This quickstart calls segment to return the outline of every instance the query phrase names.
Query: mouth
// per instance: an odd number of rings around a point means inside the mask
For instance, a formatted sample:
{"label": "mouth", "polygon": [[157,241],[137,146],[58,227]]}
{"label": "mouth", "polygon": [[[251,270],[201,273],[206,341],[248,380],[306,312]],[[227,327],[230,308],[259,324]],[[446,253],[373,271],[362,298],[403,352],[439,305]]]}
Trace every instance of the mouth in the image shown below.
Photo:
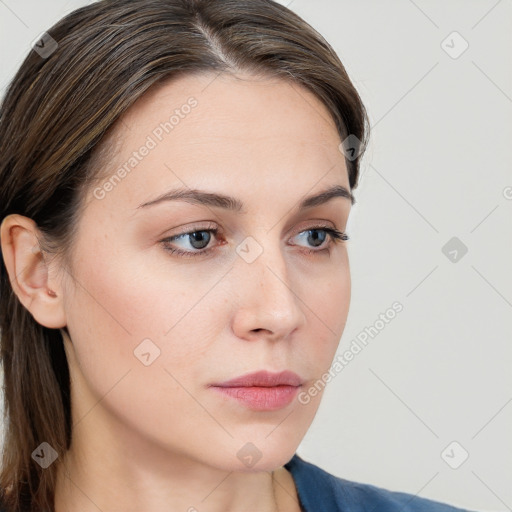
{"label": "mouth", "polygon": [[290,371],[285,371],[277,373],[268,372],[264,370],[241,376],[224,382],[209,385],[212,389],[228,397],[237,401],[250,409],[257,411],[272,411],[282,409],[288,405],[293,401],[304,381],[300,376]]}

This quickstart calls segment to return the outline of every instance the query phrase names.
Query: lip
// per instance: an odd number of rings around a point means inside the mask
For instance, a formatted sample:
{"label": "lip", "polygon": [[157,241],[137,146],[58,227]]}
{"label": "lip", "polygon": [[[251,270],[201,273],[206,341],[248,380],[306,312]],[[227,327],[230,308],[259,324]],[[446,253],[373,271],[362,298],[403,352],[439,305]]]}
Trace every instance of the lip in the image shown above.
{"label": "lip", "polygon": [[288,370],[276,373],[261,370],[256,372],[251,373],[223,382],[213,384],[210,386],[227,388],[228,387],[263,387],[286,386],[298,386],[302,385],[304,381],[300,376],[293,372]]}
{"label": "lip", "polygon": [[294,400],[303,381],[298,375],[290,371],[285,371],[277,373],[272,373],[264,370],[241,376],[221,383],[210,385],[212,389],[240,402],[245,406],[255,411],[272,411],[281,409],[287,406]]}

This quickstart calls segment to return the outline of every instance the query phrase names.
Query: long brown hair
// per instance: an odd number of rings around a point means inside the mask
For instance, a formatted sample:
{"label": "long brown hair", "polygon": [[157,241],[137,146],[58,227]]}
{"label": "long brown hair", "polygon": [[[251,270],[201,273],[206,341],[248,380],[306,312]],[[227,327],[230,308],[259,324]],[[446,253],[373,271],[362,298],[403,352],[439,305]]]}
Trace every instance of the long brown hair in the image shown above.
{"label": "long brown hair", "polygon": [[[290,80],[309,89],[324,103],[333,118],[342,142],[350,135],[363,144],[358,155],[346,159],[351,189],[357,186],[360,159],[367,142],[369,125],[364,105],[334,50],[316,31],[292,11],[271,0],[104,0],[73,11],[48,30],[40,45],[30,51],[9,86],[0,110],[0,220],[14,212],[33,219],[41,233],[40,245],[46,254],[67,256],[72,246],[73,235],[87,187],[102,168],[96,157],[107,132],[127,109],[153,85],[181,74],[206,71],[234,73],[243,71]],[[71,445],[70,378],[60,330],[47,328],[36,322],[14,293],[2,258],[0,265],[0,297],[1,361],[4,373],[4,440],[0,487],[0,499],[7,512],[53,510],[57,462],[44,469],[34,462],[30,454],[44,441],[62,455]]]}

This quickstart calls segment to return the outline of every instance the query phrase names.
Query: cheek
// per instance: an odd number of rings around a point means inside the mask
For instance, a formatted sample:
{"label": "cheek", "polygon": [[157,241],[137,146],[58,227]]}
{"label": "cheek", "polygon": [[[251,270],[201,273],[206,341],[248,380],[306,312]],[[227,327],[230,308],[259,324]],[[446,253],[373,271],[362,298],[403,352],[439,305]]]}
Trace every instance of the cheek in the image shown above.
{"label": "cheek", "polygon": [[81,259],[76,265],[76,285],[67,307],[68,326],[79,363],[90,379],[102,387],[98,392],[104,392],[112,381],[130,368],[136,370],[147,369],[143,362],[151,362],[150,366],[182,368],[183,362],[194,360],[206,350],[212,325],[219,322],[218,308],[214,308],[207,296],[208,290],[213,288],[217,277],[195,277],[190,273],[179,272],[177,266],[166,267],[166,262],[156,261],[154,266],[146,254],[99,254],[100,248],[97,253]]}
{"label": "cheek", "polygon": [[323,342],[312,347],[315,352],[312,356],[312,360],[316,361],[316,371],[328,369],[336,352],[347,321],[351,295],[351,279],[348,264],[342,263],[335,270],[324,277],[320,282],[316,283],[316,292],[312,303],[307,302],[310,309],[310,330],[315,326],[318,333],[322,333]]}
{"label": "cheek", "polygon": [[[162,279],[162,272],[151,271],[151,266],[138,266],[135,258],[115,258],[116,262],[98,255],[88,260],[102,263],[90,264],[84,260],[77,269],[76,280],[85,286],[77,285],[67,308],[68,326],[72,341],[73,358],[78,364],[74,367],[77,417],[85,416],[93,422],[93,416],[86,413],[99,401],[125,424],[133,426],[159,437],[164,436],[157,425],[173,426],[177,434],[184,436],[193,431],[194,425],[207,421],[206,414],[185,390],[194,391],[209,375],[201,375],[198,361],[204,360],[210,340],[216,339],[211,327],[214,315],[218,318],[218,312],[209,301],[200,301],[210,283],[202,283],[195,287],[181,277]],[[187,410],[187,416],[176,421],[175,410]]]}
{"label": "cheek", "polygon": [[317,321],[324,325],[324,331],[338,342],[342,334],[347,319],[351,295],[351,278],[345,249],[337,259],[335,264],[330,266],[330,271],[317,276],[313,281],[306,283],[307,288],[314,291],[314,295],[305,289],[303,293],[305,297],[314,297],[311,303],[307,302],[308,306],[311,308],[313,317],[316,317]]}
{"label": "cheek", "polygon": [[[289,276],[291,280],[293,292],[296,296],[297,307],[301,309],[304,316],[304,323],[294,335],[292,362],[312,381],[320,379],[323,373],[329,370],[341,339],[347,319],[349,308],[351,292],[351,278],[345,249],[341,249],[330,262],[316,260],[293,267],[293,271]],[[316,400],[312,400],[312,407],[317,405]]]}

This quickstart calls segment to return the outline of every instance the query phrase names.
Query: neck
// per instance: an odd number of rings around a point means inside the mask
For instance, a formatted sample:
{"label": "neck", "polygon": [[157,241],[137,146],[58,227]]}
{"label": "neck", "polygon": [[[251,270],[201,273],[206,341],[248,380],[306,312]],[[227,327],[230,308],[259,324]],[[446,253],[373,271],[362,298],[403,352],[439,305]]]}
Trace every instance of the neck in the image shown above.
{"label": "neck", "polygon": [[210,512],[235,512],[252,509],[264,512],[284,512],[279,503],[286,485],[285,469],[281,468],[274,472],[228,472],[193,461],[186,461],[182,458],[169,456],[166,470],[159,463],[151,467],[135,457],[133,452],[125,447],[124,452],[132,452],[126,457],[118,457],[112,450],[102,451],[89,446],[87,450],[75,451],[72,447],[64,456],[59,468],[55,496],[55,512],[65,512],[69,510],[79,510],[83,512],[96,512],[100,510],[122,510],[126,512],[143,510],[147,512],[178,511],[193,512],[203,510]]}
{"label": "neck", "polygon": [[[55,512],[78,510],[82,512],[96,512],[100,510],[112,510],[156,512],[180,511],[193,512],[237,512],[256,509],[260,512],[287,512],[300,510],[295,486],[292,475],[282,466],[272,471],[249,472],[228,471],[214,467],[180,454],[166,452],[161,446],[151,446],[148,442],[137,447],[132,437],[128,437],[121,427],[102,431],[86,428],[88,423],[86,419],[75,426],[73,440],[69,451],[58,459],[59,465],[57,482],[55,490]],[[97,432],[92,437],[89,432]]]}

